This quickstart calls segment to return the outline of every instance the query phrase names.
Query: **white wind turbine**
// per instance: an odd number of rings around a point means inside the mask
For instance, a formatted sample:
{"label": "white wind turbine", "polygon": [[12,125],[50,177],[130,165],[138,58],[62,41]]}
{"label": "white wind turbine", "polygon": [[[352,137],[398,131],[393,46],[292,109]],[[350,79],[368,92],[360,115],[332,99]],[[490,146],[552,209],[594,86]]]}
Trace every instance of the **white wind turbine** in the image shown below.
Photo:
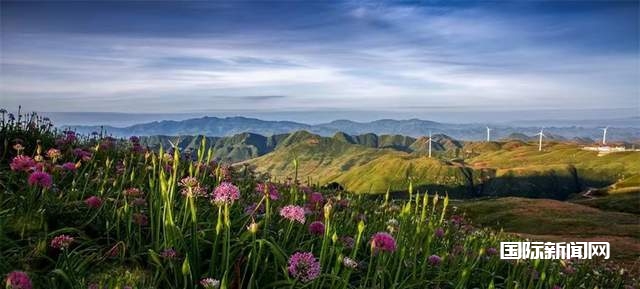
{"label": "white wind turbine", "polygon": [[430,130],[429,133],[429,137],[427,141],[428,141],[428,156],[430,159],[432,155],[431,151],[432,153],[432,134]]}
{"label": "white wind turbine", "polygon": [[606,143],[606,137],[607,131],[609,127],[610,126],[605,126],[607,127],[602,128],[603,132],[602,144],[605,145]]}
{"label": "white wind turbine", "polygon": [[540,132],[537,134],[535,135],[539,135],[539,151],[543,150],[542,149],[542,141],[543,137],[546,137],[543,132],[543,128],[541,128]]}
{"label": "white wind turbine", "polygon": [[490,132],[491,130],[487,125],[486,129],[487,133],[487,142],[490,142]]}

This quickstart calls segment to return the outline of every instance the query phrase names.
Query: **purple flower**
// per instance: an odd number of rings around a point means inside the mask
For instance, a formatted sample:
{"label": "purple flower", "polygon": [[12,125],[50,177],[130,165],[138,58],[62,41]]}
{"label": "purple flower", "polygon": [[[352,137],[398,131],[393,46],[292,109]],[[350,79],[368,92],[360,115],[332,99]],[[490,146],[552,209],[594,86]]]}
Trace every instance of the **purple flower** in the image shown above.
{"label": "purple flower", "polygon": [[439,266],[441,262],[441,257],[437,255],[432,255],[428,257],[428,263],[432,266]]}
{"label": "purple flower", "polygon": [[32,289],[32,284],[30,279],[26,273],[22,271],[12,271],[6,276],[5,283],[5,287],[8,289]]}
{"label": "purple flower", "polygon": [[441,238],[444,237],[445,233],[443,229],[441,228],[437,228],[434,233],[434,234],[437,238]]}
{"label": "purple flower", "polygon": [[140,142],[140,141],[139,137],[135,136],[131,136],[129,139],[131,143],[132,143],[136,144]]}
{"label": "purple flower", "polygon": [[138,225],[143,226],[149,225],[148,224],[148,217],[145,215],[141,213],[134,213],[132,217],[133,217],[133,222]]}
{"label": "purple flower", "polygon": [[486,252],[488,256],[493,256],[497,254],[498,253],[497,249],[493,247],[488,247],[490,248],[487,248]]}
{"label": "purple flower", "polygon": [[322,204],[324,200],[324,198],[322,194],[318,192],[314,192],[309,195],[309,202],[314,206]]}
{"label": "purple flower", "polygon": [[177,259],[178,255],[175,249],[171,248],[170,248],[162,251],[160,255],[161,257],[166,259],[169,260],[173,260]]}
{"label": "purple flower", "polygon": [[304,224],[306,219],[305,218],[305,211],[303,207],[292,205],[288,205],[280,209],[280,215],[286,219],[290,220],[291,221],[296,221],[302,224]]}
{"label": "purple flower", "polygon": [[259,194],[268,194],[271,200],[278,200],[279,198],[279,193],[277,187],[272,183],[258,183],[255,189],[255,191]]}
{"label": "purple flower", "polygon": [[96,209],[97,208],[101,207],[102,203],[103,202],[101,198],[96,196],[90,196],[92,197],[88,197],[84,202],[88,207]]}
{"label": "purple flower", "polygon": [[28,179],[28,184],[32,186],[39,186],[45,188],[50,188],[52,184],[52,177],[48,173],[40,171],[32,172]]}
{"label": "purple flower", "polygon": [[319,236],[323,235],[325,231],[325,227],[323,223],[320,221],[313,221],[309,226],[309,231],[312,235],[316,235]]}
{"label": "purple flower", "polygon": [[228,182],[223,182],[218,186],[216,187],[213,193],[213,201],[218,204],[230,204],[239,199],[240,195],[239,189],[234,185]]}
{"label": "purple flower", "polygon": [[87,161],[91,159],[92,155],[91,153],[84,150],[80,148],[76,148],[75,150],[74,148],[74,155],[79,158],[83,160],[83,161]]}
{"label": "purple flower", "polygon": [[289,259],[288,265],[288,270],[292,277],[300,280],[301,282],[306,283],[315,279],[320,275],[320,264],[311,252],[295,252]]}
{"label": "purple flower", "polygon": [[376,252],[381,251],[394,252],[396,249],[396,242],[394,238],[389,234],[385,232],[379,232],[375,234],[374,234],[371,239],[371,247],[372,251]]}
{"label": "purple flower", "polygon": [[69,246],[73,243],[75,239],[73,237],[63,234],[53,238],[50,244],[51,247],[55,249],[63,250],[69,248]]}
{"label": "purple flower", "polygon": [[34,167],[36,166],[36,162],[30,157],[21,155],[20,156],[16,156],[12,161],[10,165],[11,170],[16,171],[25,171],[25,172],[30,170]]}
{"label": "purple flower", "polygon": [[75,163],[71,162],[67,162],[62,165],[62,168],[65,170],[74,172],[77,169]]}
{"label": "purple flower", "polygon": [[340,242],[342,243],[344,247],[349,249],[353,248],[355,244],[355,241],[352,237],[348,236],[344,236],[340,238]]}

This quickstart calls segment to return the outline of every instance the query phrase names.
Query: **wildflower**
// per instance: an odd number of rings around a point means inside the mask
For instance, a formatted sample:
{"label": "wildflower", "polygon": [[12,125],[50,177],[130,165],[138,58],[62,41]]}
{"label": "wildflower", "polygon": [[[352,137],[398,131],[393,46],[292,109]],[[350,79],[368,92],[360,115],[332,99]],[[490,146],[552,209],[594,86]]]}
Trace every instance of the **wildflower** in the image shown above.
{"label": "wildflower", "polygon": [[258,232],[259,226],[257,222],[256,224],[253,220],[247,227],[247,229],[250,233],[255,234]]}
{"label": "wildflower", "polygon": [[387,221],[387,230],[391,233],[397,232],[399,229],[399,222],[395,219],[389,219],[391,220]]}
{"label": "wildflower", "polygon": [[19,155],[25,148],[21,143],[16,143],[15,145],[14,143],[13,149],[17,151]]}
{"label": "wildflower", "polygon": [[96,196],[92,196],[84,200],[84,202],[88,207],[96,209],[97,208],[101,207],[102,203],[103,202],[101,198]]}
{"label": "wildflower", "polygon": [[488,247],[490,248],[487,248],[486,252],[488,256],[493,256],[497,254],[498,253],[497,249],[493,247]]}
{"label": "wildflower", "polygon": [[63,234],[53,238],[50,244],[51,247],[55,249],[63,250],[68,248],[74,240],[74,238],[70,236]]}
{"label": "wildflower", "polygon": [[565,275],[570,275],[575,273],[576,272],[575,268],[569,265],[567,266],[562,269],[562,273],[567,274]]}
{"label": "wildflower", "polygon": [[62,154],[61,154],[60,150],[53,148],[52,148],[48,150],[46,154],[50,159],[55,159],[53,160],[60,158]]}
{"label": "wildflower", "polygon": [[72,162],[67,162],[62,165],[62,168],[65,170],[75,172],[77,168],[76,169],[76,164]]}
{"label": "wildflower", "polygon": [[463,224],[464,220],[462,216],[458,215],[453,215],[451,218],[451,222],[455,225],[459,225]]}
{"label": "wildflower", "polygon": [[350,249],[354,247],[355,241],[352,237],[348,236],[344,236],[340,238],[340,242],[342,243],[344,247]]}
{"label": "wildflower", "polygon": [[143,195],[143,193],[140,189],[136,188],[129,188],[125,190],[124,193],[125,196],[135,197],[139,197]]}
{"label": "wildflower", "polygon": [[321,193],[317,192],[314,192],[309,195],[309,202],[313,205],[318,205],[323,203],[324,199],[323,195]]}
{"label": "wildflower", "polygon": [[175,249],[171,248],[170,248],[162,251],[160,255],[161,257],[166,259],[169,260],[173,260],[177,259],[178,255]]}
{"label": "wildflower", "polygon": [[380,251],[394,252],[396,249],[396,242],[394,238],[389,234],[385,232],[379,232],[375,234],[374,234],[371,239],[371,250],[375,252]]}
{"label": "wildflower", "polygon": [[554,289],[564,289],[562,287],[558,285],[555,285],[551,288]]}
{"label": "wildflower", "polygon": [[348,268],[355,269],[358,267],[358,263],[354,260],[348,257],[344,257],[342,261],[343,265]]}
{"label": "wildflower", "polygon": [[216,187],[213,193],[213,201],[218,204],[224,204],[222,203],[230,204],[239,199],[240,195],[239,189],[234,185],[228,182],[223,182]]}
{"label": "wildflower", "polygon": [[265,209],[264,204],[260,204],[260,206],[259,207],[257,203],[253,203],[245,207],[244,211],[246,215],[253,215],[256,213],[260,214],[264,213]]}
{"label": "wildflower", "polygon": [[136,136],[131,136],[129,139],[131,143],[136,144],[140,142],[140,138]]}
{"label": "wildflower", "polygon": [[141,213],[134,213],[133,216],[133,222],[138,225],[143,226],[149,225],[148,224],[148,217],[145,215]]}
{"label": "wildflower", "polygon": [[32,172],[28,179],[28,181],[29,185],[34,186],[39,186],[45,188],[50,188],[52,185],[52,177],[48,173],[40,171]]}
{"label": "wildflower", "polygon": [[26,273],[22,271],[12,271],[6,276],[5,283],[5,287],[8,289],[32,289],[32,284],[30,279]]}
{"label": "wildflower", "polygon": [[434,235],[438,238],[443,238],[445,234],[444,230],[441,228],[437,228],[434,233]]}
{"label": "wildflower", "polygon": [[432,266],[439,266],[441,262],[441,257],[437,255],[432,255],[428,257],[428,263]]}
{"label": "wildflower", "polygon": [[87,161],[91,159],[92,155],[91,153],[84,150],[80,148],[76,148],[75,150],[74,148],[74,155],[78,158],[84,161]]}
{"label": "wildflower", "polygon": [[311,281],[317,278],[320,274],[320,263],[316,259],[311,252],[295,252],[290,258],[288,264],[288,270],[291,276],[299,280],[304,283]]}
{"label": "wildflower", "polygon": [[100,289],[99,285],[95,283],[90,283],[92,284],[89,284],[87,288],[90,289]]}
{"label": "wildflower", "polygon": [[269,198],[272,200],[278,200],[279,198],[279,193],[277,187],[272,183],[260,183],[256,185],[255,191],[259,194],[268,194]]}
{"label": "wildflower", "polygon": [[319,236],[324,234],[325,228],[324,224],[320,221],[313,221],[309,226],[309,232],[313,235],[317,235]]}
{"label": "wildflower", "polygon": [[132,202],[133,205],[141,207],[146,205],[146,199],[144,198],[135,198]]}
{"label": "wildflower", "polygon": [[291,221],[296,221],[302,224],[304,224],[306,219],[305,218],[305,211],[303,207],[292,205],[288,205],[280,209],[280,215],[286,219],[290,220]]}
{"label": "wildflower", "polygon": [[202,278],[199,283],[202,287],[206,289],[216,289],[220,287],[220,281],[212,278]]}
{"label": "wildflower", "polygon": [[25,172],[30,170],[34,167],[36,166],[36,162],[31,158],[27,156],[20,155],[13,158],[13,159],[10,165],[11,170],[16,171],[25,171]]}
{"label": "wildflower", "polygon": [[205,190],[200,186],[200,184],[196,178],[192,177],[189,176],[182,179],[179,183],[179,185],[183,188],[180,193],[184,196],[189,197],[195,197],[202,196],[205,194]]}

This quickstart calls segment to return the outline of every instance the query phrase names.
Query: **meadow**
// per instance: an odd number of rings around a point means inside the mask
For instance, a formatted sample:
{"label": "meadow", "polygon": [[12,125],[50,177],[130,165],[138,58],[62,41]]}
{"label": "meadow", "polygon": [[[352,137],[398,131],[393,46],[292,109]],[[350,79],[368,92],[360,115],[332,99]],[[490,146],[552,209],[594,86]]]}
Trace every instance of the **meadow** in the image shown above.
{"label": "meadow", "polygon": [[293,177],[276,182],[248,166],[233,167],[216,161],[204,137],[198,150],[188,151],[161,148],[157,151],[145,149],[138,138],[116,139],[98,133],[82,136],[70,131],[57,131],[47,120],[36,115],[6,117],[3,112],[1,133],[2,149],[0,164],[0,270],[7,288],[17,289],[44,288],[274,288],[544,288],[635,288],[640,281],[614,262],[569,260],[508,261],[498,259],[499,242],[519,238],[498,230],[478,226],[451,205],[449,197],[442,192],[414,189],[412,182],[407,185],[408,196],[397,199],[388,194],[377,197],[324,188],[318,184],[306,182],[304,175],[298,173],[301,160],[294,158],[285,161],[296,171]]}

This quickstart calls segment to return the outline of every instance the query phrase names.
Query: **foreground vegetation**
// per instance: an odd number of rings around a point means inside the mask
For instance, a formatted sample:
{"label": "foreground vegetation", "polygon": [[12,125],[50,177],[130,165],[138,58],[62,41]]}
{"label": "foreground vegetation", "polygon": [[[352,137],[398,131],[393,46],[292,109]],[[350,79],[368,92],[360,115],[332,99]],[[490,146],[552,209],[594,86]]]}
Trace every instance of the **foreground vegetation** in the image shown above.
{"label": "foreground vegetation", "polygon": [[[200,149],[190,153],[173,150],[147,151],[136,137],[126,141],[95,135],[82,138],[71,131],[53,132],[46,121],[35,116],[3,119],[2,126],[3,147],[0,174],[0,271],[8,288],[390,288],[618,288],[638,284],[626,271],[613,265],[572,260],[502,261],[496,256],[500,240],[510,240],[515,237],[500,232],[476,227],[449,207],[448,197],[413,190],[409,183],[408,198],[394,200],[388,196],[378,199],[325,189],[298,181],[298,176],[276,183],[246,167],[237,169],[215,162],[211,150]],[[291,164],[298,169],[298,159]]]}

